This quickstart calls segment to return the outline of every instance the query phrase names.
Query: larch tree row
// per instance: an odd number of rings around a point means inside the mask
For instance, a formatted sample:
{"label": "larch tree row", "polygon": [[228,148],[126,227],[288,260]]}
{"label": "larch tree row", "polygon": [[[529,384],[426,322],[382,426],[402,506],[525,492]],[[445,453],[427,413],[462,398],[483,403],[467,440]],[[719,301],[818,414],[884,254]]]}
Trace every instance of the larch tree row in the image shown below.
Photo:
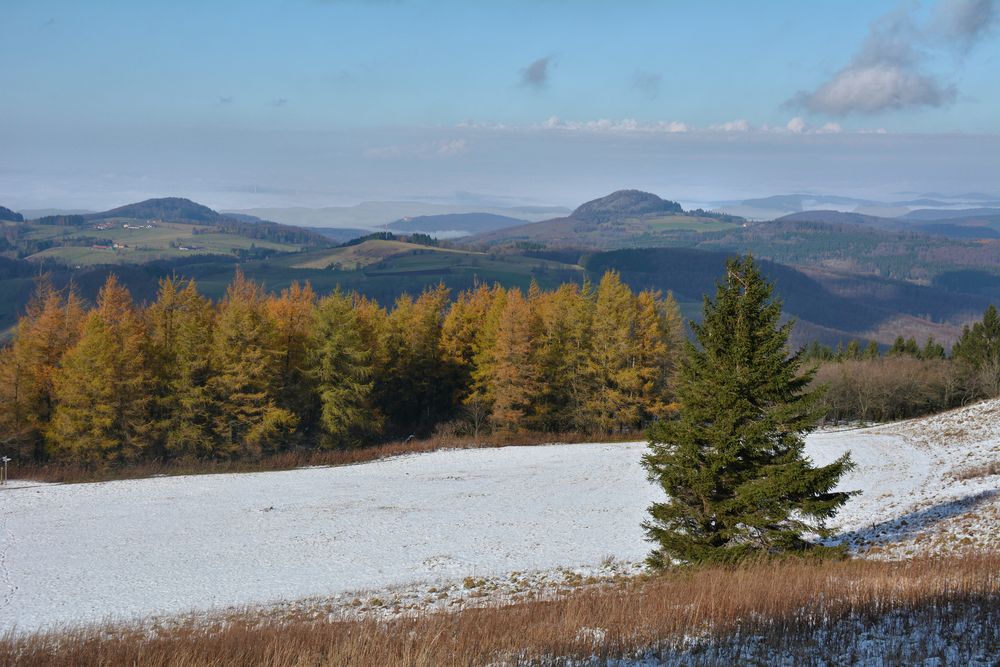
{"label": "larch tree row", "polygon": [[646,291],[636,294],[611,271],[595,286],[566,284],[552,291],[482,286],[454,297],[442,285],[413,298],[404,294],[389,310],[361,295],[336,292],[319,299],[309,285],[294,285],[274,296],[239,273],[217,305],[199,293],[193,280],[164,279],[155,302],[142,308],[112,275],[101,290],[95,307],[88,310],[75,293],[56,290],[43,281],[18,324],[12,343],[0,351],[0,451],[18,458],[102,465],[147,460],[256,457],[289,449],[352,447],[395,437],[429,434],[443,422],[476,438],[486,432],[530,430],[561,432],[615,433],[637,429],[671,412],[672,380],[683,340],[681,317],[672,297]]}

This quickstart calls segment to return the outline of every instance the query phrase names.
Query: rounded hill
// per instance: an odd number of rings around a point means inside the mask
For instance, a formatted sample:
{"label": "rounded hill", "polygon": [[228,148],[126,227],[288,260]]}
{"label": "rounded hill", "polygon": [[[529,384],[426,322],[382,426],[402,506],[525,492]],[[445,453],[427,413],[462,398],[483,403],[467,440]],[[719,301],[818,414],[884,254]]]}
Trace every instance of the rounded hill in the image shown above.
{"label": "rounded hill", "polygon": [[679,214],[684,212],[679,203],[663,199],[654,194],[637,190],[619,190],[608,195],[585,203],[580,206],[571,214],[571,218],[592,222],[600,222],[612,219],[655,214]]}

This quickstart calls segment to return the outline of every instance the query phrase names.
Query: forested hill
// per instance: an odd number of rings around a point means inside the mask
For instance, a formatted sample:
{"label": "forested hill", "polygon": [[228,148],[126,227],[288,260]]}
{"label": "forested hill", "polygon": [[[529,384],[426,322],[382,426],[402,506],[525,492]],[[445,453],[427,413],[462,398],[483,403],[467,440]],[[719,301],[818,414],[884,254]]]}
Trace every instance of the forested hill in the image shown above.
{"label": "forested hill", "polygon": [[673,201],[665,200],[654,194],[637,190],[620,190],[603,197],[586,202],[573,211],[570,217],[580,220],[599,223],[609,221],[617,218],[657,214],[666,215],[683,213],[683,209],[679,203]]}
{"label": "forested hill", "polygon": [[[904,216],[896,218],[889,218],[858,213],[829,210],[814,210],[790,214],[777,219],[772,224],[797,223],[815,223],[831,225],[852,225],[893,232],[899,232],[957,239],[1000,239],[1000,214],[969,214],[965,216],[949,215],[947,211],[937,212],[938,217],[924,215],[912,218]],[[981,211],[991,211],[991,209],[977,209]]]}
{"label": "forested hill", "polygon": [[620,190],[603,197],[586,202],[575,209],[569,216],[496,230],[471,237],[467,242],[473,246],[490,246],[516,244],[542,245],[549,248],[566,247],[607,249],[626,246],[646,246],[663,245],[662,238],[680,232],[704,233],[737,227],[745,222],[744,218],[700,209],[685,211],[678,202],[663,199],[654,194],[637,190]]}
{"label": "forested hill", "polygon": [[[940,340],[951,341],[961,332],[961,323],[984,310],[993,300],[987,296],[966,294],[884,278],[817,271],[807,273],[796,268],[764,260],[759,262],[762,271],[775,285],[784,302],[786,312],[797,321],[794,337],[797,344],[819,339],[832,343],[857,337],[877,339],[884,343],[902,332],[922,339],[930,335]],[[612,268],[634,289],[670,290],[680,302],[700,303],[702,296],[714,294],[716,280],[731,253],[676,248],[651,248],[598,253],[583,259],[583,266],[592,277]]]}
{"label": "forested hill", "polygon": [[188,199],[175,197],[150,199],[122,206],[102,212],[89,214],[84,217],[88,220],[99,220],[115,218],[146,219],[155,219],[176,222],[193,222],[213,224],[229,219],[206,206],[199,204]]}
{"label": "forested hill", "polygon": [[168,197],[150,199],[101,212],[89,214],[82,217],[88,221],[115,219],[158,220],[162,221],[209,225],[221,232],[234,234],[248,238],[281,243],[322,247],[330,244],[329,240],[323,235],[308,229],[286,225],[266,220],[242,218],[221,214],[208,207],[185,198]]}
{"label": "forested hill", "polygon": [[0,220],[4,221],[23,222],[23,216],[19,213],[13,211],[5,207],[0,206]]}

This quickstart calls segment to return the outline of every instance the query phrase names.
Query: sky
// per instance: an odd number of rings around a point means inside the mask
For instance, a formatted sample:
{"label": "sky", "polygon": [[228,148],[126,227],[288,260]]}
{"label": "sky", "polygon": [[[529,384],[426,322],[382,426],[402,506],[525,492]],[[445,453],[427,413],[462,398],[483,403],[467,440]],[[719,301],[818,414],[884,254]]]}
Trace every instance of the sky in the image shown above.
{"label": "sky", "polygon": [[898,193],[1000,191],[1000,0],[683,2],[663,0],[347,0],[135,1],[0,0],[0,205],[28,208],[104,208],[149,196],[184,195],[218,208],[345,205],[370,199],[574,205],[620,187],[640,187],[686,202],[708,202],[799,191],[891,198]]}

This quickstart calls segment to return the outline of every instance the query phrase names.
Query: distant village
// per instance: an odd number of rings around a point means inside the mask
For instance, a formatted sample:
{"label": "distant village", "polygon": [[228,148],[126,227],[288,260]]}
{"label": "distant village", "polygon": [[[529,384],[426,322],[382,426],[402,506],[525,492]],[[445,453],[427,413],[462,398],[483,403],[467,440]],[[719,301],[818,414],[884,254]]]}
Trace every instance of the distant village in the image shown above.
{"label": "distant village", "polygon": [[[153,229],[162,224],[160,220],[154,220],[150,219],[143,223],[126,222],[121,224],[122,228],[128,230],[134,230]],[[91,247],[98,250],[125,250],[129,249],[129,244],[117,241],[110,243],[95,243]],[[98,230],[107,230],[117,228],[119,223],[112,220],[99,222],[93,225],[93,229]]]}
{"label": "distant village", "polygon": [[[147,220],[145,224],[123,223],[121,225],[123,229],[137,230],[144,229],[153,229],[162,224],[160,220]],[[94,224],[93,228],[97,230],[106,230],[114,228],[118,226],[118,223],[114,221],[105,221]]]}

